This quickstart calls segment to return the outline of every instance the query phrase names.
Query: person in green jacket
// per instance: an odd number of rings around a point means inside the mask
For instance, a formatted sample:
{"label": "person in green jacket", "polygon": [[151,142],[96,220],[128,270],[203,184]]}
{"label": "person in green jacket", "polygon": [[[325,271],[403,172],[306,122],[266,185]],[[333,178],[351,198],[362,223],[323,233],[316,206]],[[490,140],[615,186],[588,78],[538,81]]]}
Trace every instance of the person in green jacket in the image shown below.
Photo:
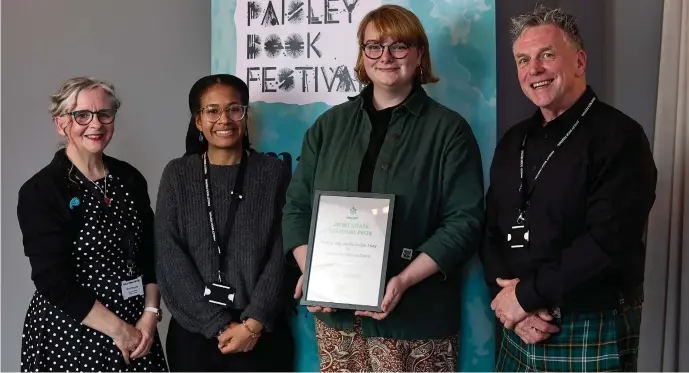
{"label": "person in green jacket", "polygon": [[[420,21],[411,11],[398,6],[384,5],[368,13],[360,23],[357,36],[360,48],[355,70],[359,81],[366,85],[360,94],[326,111],[305,134],[299,162],[288,188],[283,213],[284,246],[288,260],[293,256],[302,272],[305,266],[315,190],[384,193],[395,194],[395,201],[387,265],[387,284],[382,304],[383,312],[337,310],[325,307],[307,307],[314,313],[321,371],[454,371],[457,362],[460,321],[462,268],[481,243],[484,218],[484,193],[482,163],[477,142],[467,121],[459,114],[428,97],[422,85],[439,81],[432,71],[428,39]],[[295,299],[302,296],[302,281],[301,277],[295,290]]]}

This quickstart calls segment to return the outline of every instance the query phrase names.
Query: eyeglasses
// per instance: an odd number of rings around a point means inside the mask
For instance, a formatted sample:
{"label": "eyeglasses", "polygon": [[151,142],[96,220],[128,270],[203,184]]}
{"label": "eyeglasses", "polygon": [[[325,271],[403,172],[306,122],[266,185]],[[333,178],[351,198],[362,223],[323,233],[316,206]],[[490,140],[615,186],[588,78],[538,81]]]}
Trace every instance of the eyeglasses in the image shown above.
{"label": "eyeglasses", "polygon": [[246,113],[247,107],[246,105],[233,104],[228,106],[223,109],[216,105],[210,105],[206,107],[199,109],[204,119],[210,122],[214,122],[219,121],[221,117],[223,112],[226,112],[229,119],[233,121],[239,121],[243,119]]}
{"label": "eyeglasses", "polygon": [[406,57],[409,51],[409,48],[416,46],[416,44],[410,44],[402,42],[396,42],[389,45],[381,44],[382,43],[368,42],[370,43],[363,44],[362,48],[366,56],[371,59],[379,59],[384,53],[386,47],[390,54],[396,59],[401,59]]}
{"label": "eyeglasses", "polygon": [[74,118],[75,122],[81,125],[88,125],[93,119],[94,115],[98,117],[99,122],[102,124],[111,124],[114,120],[116,115],[117,109],[104,109],[96,112],[91,111],[87,110],[80,110],[71,112],[63,115],[70,115]]}

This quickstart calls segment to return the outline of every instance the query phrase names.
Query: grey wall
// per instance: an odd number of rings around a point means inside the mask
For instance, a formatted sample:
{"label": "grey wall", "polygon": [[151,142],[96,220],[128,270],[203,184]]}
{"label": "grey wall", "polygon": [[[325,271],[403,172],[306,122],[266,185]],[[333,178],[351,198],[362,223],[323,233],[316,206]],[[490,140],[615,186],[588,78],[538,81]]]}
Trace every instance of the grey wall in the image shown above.
{"label": "grey wall", "polygon": [[[110,80],[115,84],[123,101],[114,138],[107,153],[133,163],[148,178],[151,198],[155,201],[160,174],[167,161],[182,154],[187,120],[186,96],[195,79],[210,71],[210,1],[186,0],[78,0],[60,1],[40,0],[2,1],[2,148],[2,345],[2,371],[18,371],[21,331],[25,311],[34,288],[29,278],[30,268],[22,250],[21,236],[16,220],[16,194],[21,184],[51,159],[59,140],[52,126],[48,113],[49,97],[64,79],[77,75],[93,75]],[[602,98],[642,123],[651,138],[654,119],[662,11],[662,0],[539,0],[543,3],[561,6],[579,16],[583,35],[589,55],[588,80]],[[512,124],[532,112],[533,107],[525,98],[518,85],[507,30],[509,17],[532,8],[537,0],[496,0],[498,103],[499,137]],[[169,314],[159,328],[165,335]]]}
{"label": "grey wall", "polygon": [[[150,198],[155,201],[159,179],[166,162],[184,153],[184,138],[188,121],[187,94],[195,79],[210,72],[210,1],[174,0],[75,0],[63,1],[41,0],[11,0],[2,2],[1,20],[2,50],[2,252],[2,364],[1,371],[18,371],[23,320],[34,287],[30,279],[30,267],[24,255],[16,215],[17,192],[22,183],[51,160],[59,142],[48,113],[50,97],[64,79],[78,75],[92,75],[112,81],[124,102],[117,120],[114,138],[106,152],[111,155],[130,162],[148,178]],[[167,314],[159,329],[165,334],[169,318]]]}
{"label": "grey wall", "polygon": [[559,6],[564,10],[575,15],[578,19],[588,57],[587,80],[601,99],[621,110],[642,124],[650,141],[652,141],[655,116],[662,23],[663,1],[656,0],[496,0],[497,66],[498,137],[500,138],[509,127],[533,112],[534,106],[527,100],[519,87],[511,51],[511,41],[508,34],[510,17],[533,9],[538,2],[548,6]]}
{"label": "grey wall", "polygon": [[[652,144],[656,107],[663,11],[663,0],[607,0],[600,2],[606,5],[605,13],[610,15],[610,22],[605,22],[603,31],[607,34],[603,50],[606,59],[602,76],[607,98],[612,104],[642,124]],[[591,37],[598,38],[598,34]]]}

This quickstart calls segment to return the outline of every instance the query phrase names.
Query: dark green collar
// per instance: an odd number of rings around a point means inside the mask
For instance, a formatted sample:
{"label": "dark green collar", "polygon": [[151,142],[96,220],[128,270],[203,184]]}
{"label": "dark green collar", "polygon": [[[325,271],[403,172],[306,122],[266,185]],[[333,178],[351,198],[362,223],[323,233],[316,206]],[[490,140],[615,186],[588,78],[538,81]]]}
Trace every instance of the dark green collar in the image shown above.
{"label": "dark green collar", "polygon": [[[423,108],[428,99],[428,97],[425,91],[421,85],[416,85],[412,90],[410,94],[394,111],[398,110],[401,108],[405,108],[413,115],[418,117],[420,115]],[[372,97],[373,89],[373,84],[368,84],[359,94],[348,98],[351,101],[356,101],[358,104],[360,109],[364,111],[366,97]]]}

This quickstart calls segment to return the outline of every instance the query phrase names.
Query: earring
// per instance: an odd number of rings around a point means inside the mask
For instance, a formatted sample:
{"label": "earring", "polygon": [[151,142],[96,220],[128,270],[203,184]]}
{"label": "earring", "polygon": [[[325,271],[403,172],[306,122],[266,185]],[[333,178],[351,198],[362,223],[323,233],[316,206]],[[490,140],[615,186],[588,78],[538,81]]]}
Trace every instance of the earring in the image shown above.
{"label": "earring", "polygon": [[203,142],[204,139],[203,134],[200,130],[199,132],[198,142],[199,140],[199,142]]}
{"label": "earring", "polygon": [[424,67],[420,66],[420,81],[423,82],[424,82],[424,75],[423,68]]}

